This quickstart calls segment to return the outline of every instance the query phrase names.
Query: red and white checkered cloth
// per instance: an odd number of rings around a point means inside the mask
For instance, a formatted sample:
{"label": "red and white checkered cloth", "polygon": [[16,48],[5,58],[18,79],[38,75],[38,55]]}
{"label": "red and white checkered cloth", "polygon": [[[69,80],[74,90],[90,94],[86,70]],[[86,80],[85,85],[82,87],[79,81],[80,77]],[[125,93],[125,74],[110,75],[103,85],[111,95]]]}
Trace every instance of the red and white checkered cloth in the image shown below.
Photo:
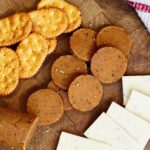
{"label": "red and white checkered cloth", "polygon": [[137,12],[139,16],[144,23],[150,33],[150,0],[128,0],[129,5],[133,7]]}

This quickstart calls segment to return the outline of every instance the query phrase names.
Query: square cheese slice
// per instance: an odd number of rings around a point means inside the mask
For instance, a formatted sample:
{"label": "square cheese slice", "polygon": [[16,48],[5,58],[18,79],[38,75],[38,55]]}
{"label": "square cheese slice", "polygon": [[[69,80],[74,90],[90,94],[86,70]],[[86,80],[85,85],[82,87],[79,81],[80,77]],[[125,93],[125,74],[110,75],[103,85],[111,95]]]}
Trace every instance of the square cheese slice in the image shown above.
{"label": "square cheese slice", "polygon": [[109,145],[102,143],[101,143],[94,141],[81,137],[74,135],[68,133],[62,132],[59,140],[58,145],[56,150],[113,150]]}
{"label": "square cheese slice", "polygon": [[146,121],[150,122],[150,97],[139,92],[133,90],[129,98],[128,102],[126,106],[126,109],[130,111],[140,117],[146,120]]}
{"label": "square cheese slice", "polygon": [[137,141],[133,138],[125,131],[106,114],[104,113],[102,113],[98,119],[85,131],[84,135],[90,139],[91,139],[102,142],[106,143],[112,146],[116,150],[121,148],[121,150],[141,150],[139,145]]}
{"label": "square cheese slice", "polygon": [[132,90],[135,90],[141,92],[146,95],[150,96],[150,75],[145,75],[143,76],[123,76],[122,80],[123,88],[123,101],[124,105],[126,105]]}
{"label": "square cheese slice", "polygon": [[150,138],[150,124],[144,120],[134,114],[130,112],[124,108],[113,102],[109,108],[107,112],[108,116],[112,118],[116,123],[132,136],[132,137],[136,139],[139,144],[141,149],[145,149],[144,148],[149,140]]}

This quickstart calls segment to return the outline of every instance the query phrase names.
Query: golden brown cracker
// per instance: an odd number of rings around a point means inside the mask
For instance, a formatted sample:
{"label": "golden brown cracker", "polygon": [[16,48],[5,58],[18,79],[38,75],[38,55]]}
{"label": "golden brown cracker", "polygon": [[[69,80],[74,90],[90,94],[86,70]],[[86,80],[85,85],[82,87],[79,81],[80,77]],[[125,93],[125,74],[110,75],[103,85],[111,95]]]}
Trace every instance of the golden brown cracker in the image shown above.
{"label": "golden brown cracker", "polygon": [[91,75],[80,75],[82,76],[78,76],[71,84],[68,91],[69,100],[71,104],[75,109],[85,112],[85,111],[89,111],[96,107],[100,102],[103,94],[103,91],[102,86],[98,79]]}
{"label": "golden brown cracker", "polygon": [[51,39],[47,39],[48,45],[48,54],[52,54],[50,53],[54,52],[55,48],[56,50],[57,43],[57,39],[55,38]]}
{"label": "golden brown cracker", "polygon": [[48,45],[47,42],[44,37],[43,38],[40,34],[34,33],[32,33],[19,44],[17,48],[16,52],[19,58],[20,62],[20,78],[29,78],[36,74],[41,66],[43,62],[44,61],[47,54],[48,49]]}
{"label": "golden brown cracker", "polygon": [[4,108],[0,108],[0,142],[5,142],[8,146],[13,147],[17,149],[21,149],[26,150],[27,147],[32,137],[33,137],[38,124],[38,118],[36,118],[28,114],[25,114],[19,113],[15,111]]}
{"label": "golden brown cracker", "polygon": [[81,29],[75,31],[72,35],[70,39],[70,47],[74,55],[75,55],[79,58],[86,61],[90,61],[92,57],[92,56],[94,53],[95,44],[95,40],[96,32],[93,30],[85,28],[81,28]]}
{"label": "golden brown cracker", "polygon": [[123,28],[115,26],[109,26],[107,27],[106,27],[101,30],[100,31],[97,35],[97,40],[96,38],[97,44],[97,46],[100,47],[107,46],[111,46],[116,48],[120,50],[127,56],[129,54],[132,44],[132,40],[130,36]]}
{"label": "golden brown cracker", "polygon": [[45,8],[53,7],[57,7],[57,8],[61,9],[67,13],[69,19],[69,23],[67,29],[66,28],[65,32],[71,32],[76,29],[81,25],[81,13],[79,9],[75,6],[63,0],[41,0],[43,1],[39,2],[38,7],[38,9]]}
{"label": "golden brown cracker", "polygon": [[62,33],[64,32],[68,25],[68,17],[66,13],[60,9],[56,8],[48,8],[50,9],[46,9],[36,10],[29,13],[29,14],[33,22],[34,30],[36,32],[42,35],[46,38],[53,38],[58,36]]}
{"label": "golden brown cracker", "polygon": [[74,79],[74,78],[78,76],[79,75],[88,73],[87,72],[87,68],[86,63],[82,61],[71,55],[65,55],[60,57],[53,63],[51,71],[51,76],[54,83],[60,88],[65,90],[68,89],[68,88],[70,84]]}
{"label": "golden brown cracker", "polygon": [[127,65],[127,60],[124,55],[121,51],[115,48],[111,47],[106,47],[99,49],[96,54],[95,53],[91,61],[91,70],[94,76],[98,78],[102,83],[111,83],[116,82],[123,76],[126,71]]}
{"label": "golden brown cracker", "polygon": [[28,14],[26,13],[18,13],[13,15],[0,20],[0,46],[8,46],[16,43],[22,40],[31,32],[32,28],[32,22]]}
{"label": "golden brown cracker", "polygon": [[64,110],[63,106],[63,102],[60,96],[54,91],[50,89],[41,89],[32,94],[29,98],[27,104],[27,111],[30,113],[35,115],[39,117],[39,121],[41,125],[47,125],[52,124],[56,122],[63,116]]}
{"label": "golden brown cracker", "polygon": [[18,83],[19,79],[19,61],[17,56],[15,52],[12,50],[8,48],[1,48],[0,51],[0,95],[7,95],[14,91],[14,90],[16,87]]}

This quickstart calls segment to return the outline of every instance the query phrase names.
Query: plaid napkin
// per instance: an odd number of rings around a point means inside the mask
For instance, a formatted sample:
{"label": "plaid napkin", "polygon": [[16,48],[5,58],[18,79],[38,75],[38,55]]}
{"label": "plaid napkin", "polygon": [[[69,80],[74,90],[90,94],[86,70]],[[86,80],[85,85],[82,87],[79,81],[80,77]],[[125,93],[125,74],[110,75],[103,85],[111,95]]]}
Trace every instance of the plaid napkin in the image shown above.
{"label": "plaid napkin", "polygon": [[150,0],[128,0],[128,4],[134,8],[135,8],[136,11],[143,22],[147,28],[150,33]]}

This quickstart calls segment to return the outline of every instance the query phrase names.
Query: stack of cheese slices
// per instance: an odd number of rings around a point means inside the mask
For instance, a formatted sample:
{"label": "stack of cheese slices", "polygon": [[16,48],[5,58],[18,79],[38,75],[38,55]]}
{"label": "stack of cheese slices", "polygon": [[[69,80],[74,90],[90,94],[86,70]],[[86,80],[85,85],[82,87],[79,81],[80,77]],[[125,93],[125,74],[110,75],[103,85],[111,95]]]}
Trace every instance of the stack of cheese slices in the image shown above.
{"label": "stack of cheese slices", "polygon": [[125,76],[122,78],[123,88],[123,96],[125,108],[113,102],[108,109],[107,113],[102,113],[96,121],[86,130],[84,134],[87,138],[80,137],[78,136],[63,132],[60,137],[59,144],[58,142],[57,150],[144,150],[144,149],[150,138],[150,74],[145,76]]}

